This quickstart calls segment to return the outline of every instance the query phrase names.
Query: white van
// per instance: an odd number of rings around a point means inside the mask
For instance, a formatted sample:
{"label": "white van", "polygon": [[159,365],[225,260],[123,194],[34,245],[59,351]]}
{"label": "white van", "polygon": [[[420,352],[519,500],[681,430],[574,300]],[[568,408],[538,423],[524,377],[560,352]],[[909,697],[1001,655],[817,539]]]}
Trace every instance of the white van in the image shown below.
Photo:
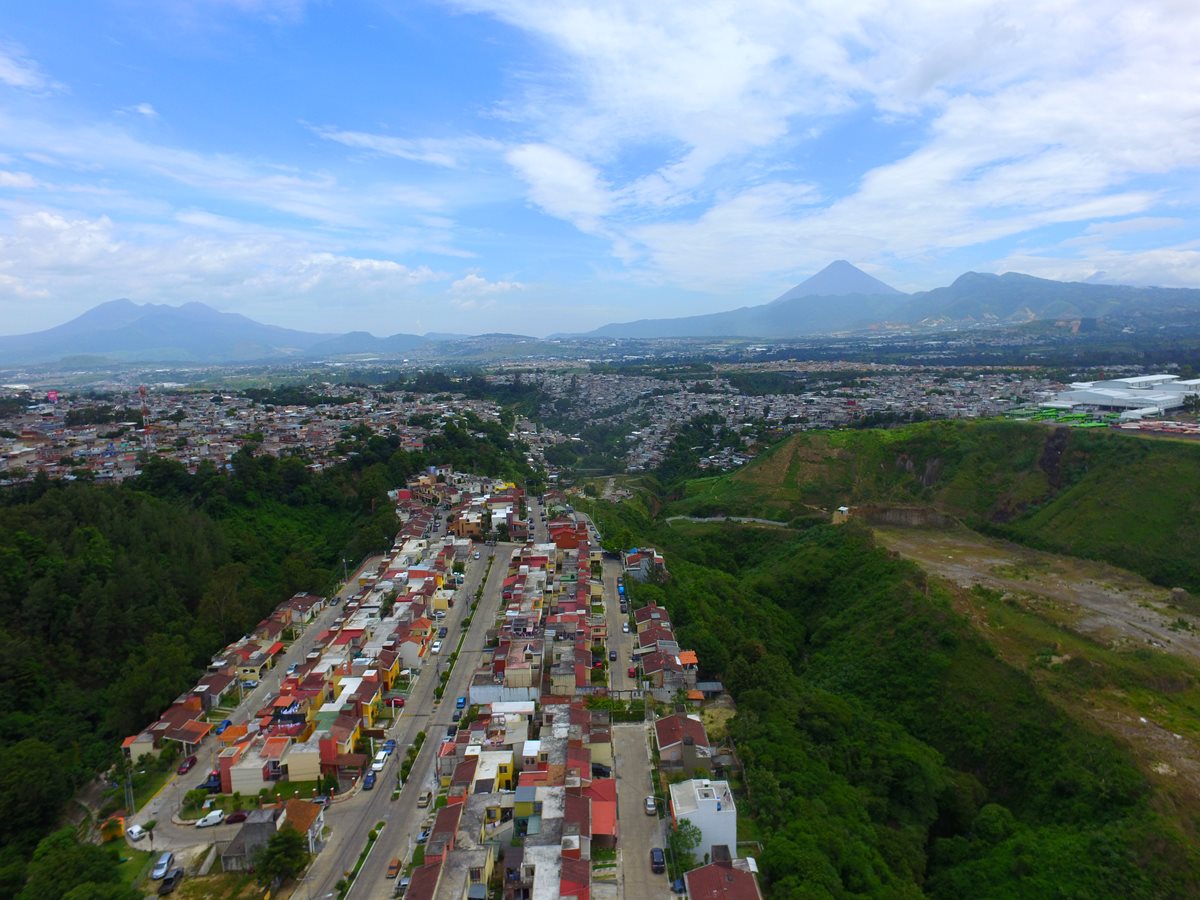
{"label": "white van", "polygon": [[371,766],[371,770],[378,772],[383,770],[388,759],[389,754],[385,751],[382,750],[377,753]]}

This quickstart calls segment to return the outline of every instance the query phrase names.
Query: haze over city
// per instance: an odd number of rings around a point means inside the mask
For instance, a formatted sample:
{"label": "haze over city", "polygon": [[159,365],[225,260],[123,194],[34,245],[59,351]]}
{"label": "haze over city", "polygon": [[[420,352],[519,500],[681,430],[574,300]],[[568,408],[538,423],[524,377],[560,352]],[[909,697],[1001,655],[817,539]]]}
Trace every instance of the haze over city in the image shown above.
{"label": "haze over city", "polygon": [[46,329],[112,298],[173,304],[196,301],[273,324],[317,331],[554,333],[631,319],[707,313],[766,302],[840,257],[906,292],[947,284],[962,271],[1019,271],[1050,278],[1191,287],[1200,283],[1192,173],[1200,156],[1195,130],[1181,126],[1198,113],[1200,10],[1190,5],[1068,2],[1032,10],[1027,4],[692,4],[494,0],[430,3],[311,3],[300,0],[201,0],[169,4],[130,2],[10,4],[0,11],[0,333]]}

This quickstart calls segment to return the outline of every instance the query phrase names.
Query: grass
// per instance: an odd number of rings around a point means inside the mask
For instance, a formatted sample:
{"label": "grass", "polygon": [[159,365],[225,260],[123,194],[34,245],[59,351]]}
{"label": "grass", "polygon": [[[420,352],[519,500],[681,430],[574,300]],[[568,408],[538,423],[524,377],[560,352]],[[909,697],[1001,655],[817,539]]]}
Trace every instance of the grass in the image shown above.
{"label": "grass", "polygon": [[256,883],[253,875],[246,873],[220,873],[201,877],[185,876],[175,895],[185,900],[257,900],[263,896],[263,888]]}
{"label": "grass", "polygon": [[[308,799],[321,793],[319,783],[315,781],[302,781],[298,782],[280,781],[269,787],[266,802],[274,802],[293,798]],[[240,809],[250,810],[258,807],[259,794],[242,795],[235,799],[234,795],[214,794],[209,796],[212,801],[209,809],[223,809],[228,814]],[[180,818],[193,820],[199,818],[205,812],[195,807],[183,806],[180,811]]]}
{"label": "grass", "polygon": [[113,843],[120,852],[120,863],[118,867],[118,873],[121,881],[134,886],[148,873],[154,859],[158,854],[145,850],[131,848],[123,841]]}

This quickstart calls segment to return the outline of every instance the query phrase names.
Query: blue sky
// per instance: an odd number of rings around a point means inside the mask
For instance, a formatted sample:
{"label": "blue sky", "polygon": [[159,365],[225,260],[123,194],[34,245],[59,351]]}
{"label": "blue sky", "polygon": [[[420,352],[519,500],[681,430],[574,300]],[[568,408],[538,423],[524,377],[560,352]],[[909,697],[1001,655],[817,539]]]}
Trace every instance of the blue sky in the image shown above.
{"label": "blue sky", "polygon": [[1052,3],[891,0],[685,2],[614,0],[46,0],[0,5],[0,334],[40,330],[117,296],[156,304],[198,301],[274,324],[329,332],[515,331],[538,335],[651,316],[686,315],[766,302],[839,257],[906,291],[945,285],[963,271],[1022,271],[1053,278],[1199,287],[1200,3],[1063,0]]}

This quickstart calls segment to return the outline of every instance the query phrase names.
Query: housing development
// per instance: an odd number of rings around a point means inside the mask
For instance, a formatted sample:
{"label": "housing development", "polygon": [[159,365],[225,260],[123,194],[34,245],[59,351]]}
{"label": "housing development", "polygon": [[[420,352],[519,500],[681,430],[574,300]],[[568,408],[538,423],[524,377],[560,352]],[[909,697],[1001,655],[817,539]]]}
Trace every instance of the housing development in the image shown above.
{"label": "housing development", "polygon": [[[669,579],[669,561],[651,547],[605,555],[593,524],[557,489],[534,499],[512,484],[436,466],[390,492],[402,525],[388,554],[365,560],[333,598],[299,593],[215,657],[197,685],[121,746],[130,767],[164,754],[182,761],[178,773],[147,806],[119,817],[128,840],[141,840],[149,822],[155,848],[189,862],[197,873],[245,871],[280,828],[297,830],[314,857],[302,881],[308,896],[442,898],[669,897],[673,888],[697,896],[759,898],[753,846],[738,842],[736,794],[727,775],[739,767],[729,748],[709,739],[702,712],[731,704],[720,683],[699,681],[697,653],[678,644],[666,609],[629,601],[639,581]],[[666,837],[687,820],[694,844],[672,848]]]}

